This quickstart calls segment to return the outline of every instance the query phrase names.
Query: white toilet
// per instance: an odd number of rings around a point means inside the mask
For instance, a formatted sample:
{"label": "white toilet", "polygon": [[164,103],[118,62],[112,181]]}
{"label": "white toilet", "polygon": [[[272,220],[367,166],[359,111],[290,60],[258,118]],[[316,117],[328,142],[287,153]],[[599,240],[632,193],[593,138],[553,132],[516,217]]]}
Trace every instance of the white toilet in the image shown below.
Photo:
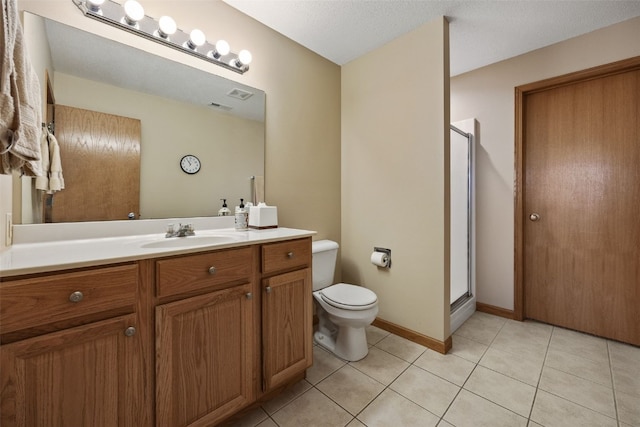
{"label": "white toilet", "polygon": [[342,283],[332,284],[338,248],[338,243],[328,240],[320,240],[312,243],[312,261],[313,293],[316,303],[316,311],[319,321],[319,329],[314,335],[315,342],[342,359],[349,361],[356,361],[365,357],[368,353],[368,347],[366,339],[365,328],[372,323],[378,312],[378,303],[376,294],[372,291],[363,287]]}

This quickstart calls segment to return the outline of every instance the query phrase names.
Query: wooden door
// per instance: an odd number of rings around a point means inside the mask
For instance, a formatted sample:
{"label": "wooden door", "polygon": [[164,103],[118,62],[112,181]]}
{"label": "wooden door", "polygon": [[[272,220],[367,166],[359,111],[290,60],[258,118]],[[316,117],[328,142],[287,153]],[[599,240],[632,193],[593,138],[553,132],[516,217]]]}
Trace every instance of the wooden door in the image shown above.
{"label": "wooden door", "polygon": [[308,267],[304,269],[279,275],[263,280],[262,317],[263,369],[263,392],[284,384],[293,376],[302,372],[312,365],[312,292],[311,271]]}
{"label": "wooden door", "polygon": [[250,283],[162,305],[156,308],[156,425],[170,427],[193,426],[211,426],[253,402],[255,394],[253,380],[254,364],[254,318]]}
{"label": "wooden door", "polygon": [[640,345],[640,223],[637,216],[640,211],[640,63],[635,67],[529,92],[523,97],[523,208],[522,212],[524,308],[525,317],[633,344]]}
{"label": "wooden door", "polygon": [[126,220],[131,212],[137,219],[139,215],[140,177],[140,152],[141,124],[140,120],[60,105],[55,105],[55,130],[60,149],[62,167],[65,185],[64,190],[54,193],[50,219],[44,219],[48,222],[94,221],[109,220]]}
{"label": "wooden door", "polygon": [[146,412],[140,405],[144,400],[144,391],[141,387],[143,374],[137,367],[138,356],[136,352],[138,336],[125,336],[125,329],[135,325],[135,315],[131,314],[0,346],[0,357],[2,369],[0,373],[2,405],[0,412],[0,424],[7,427],[58,426],[90,427],[135,426],[147,425]]}

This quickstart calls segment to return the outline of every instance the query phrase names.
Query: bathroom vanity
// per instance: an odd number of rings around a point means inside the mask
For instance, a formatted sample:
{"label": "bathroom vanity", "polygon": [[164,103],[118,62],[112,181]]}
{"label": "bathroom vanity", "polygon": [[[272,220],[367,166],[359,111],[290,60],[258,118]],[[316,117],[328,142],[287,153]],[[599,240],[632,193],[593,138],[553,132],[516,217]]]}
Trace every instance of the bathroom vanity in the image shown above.
{"label": "bathroom vanity", "polygon": [[284,228],[236,233],[230,230],[195,236],[201,240],[175,240],[156,235],[17,245],[3,253],[0,283],[0,396],[2,401],[0,425],[8,426],[59,425],[88,426],[213,426],[302,378],[312,362],[311,236],[314,232]]}

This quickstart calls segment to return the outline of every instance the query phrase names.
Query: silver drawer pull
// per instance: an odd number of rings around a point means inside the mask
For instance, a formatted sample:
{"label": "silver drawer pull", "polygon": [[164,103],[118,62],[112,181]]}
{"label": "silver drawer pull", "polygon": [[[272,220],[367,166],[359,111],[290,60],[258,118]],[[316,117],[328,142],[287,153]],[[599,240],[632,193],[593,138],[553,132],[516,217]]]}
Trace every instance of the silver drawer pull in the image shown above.
{"label": "silver drawer pull", "polygon": [[287,257],[291,259],[292,257],[293,259],[294,253],[292,252],[288,252],[287,255]]}
{"label": "silver drawer pull", "polygon": [[129,337],[134,336],[136,332],[136,328],[132,326],[131,326],[127,328],[126,328],[124,332],[125,336]]}
{"label": "silver drawer pull", "polygon": [[215,266],[211,266],[208,270],[208,271],[210,275],[214,275],[216,274],[216,270]]}
{"label": "silver drawer pull", "polygon": [[250,292],[246,294],[246,298],[249,300],[251,300],[253,297],[252,293]]}
{"label": "silver drawer pull", "polygon": [[270,286],[267,286],[265,289],[266,293],[271,293],[271,289],[272,290]]}
{"label": "silver drawer pull", "polygon": [[78,291],[74,291],[76,292],[71,293],[68,300],[74,303],[80,302],[83,298],[84,297],[82,292]]}

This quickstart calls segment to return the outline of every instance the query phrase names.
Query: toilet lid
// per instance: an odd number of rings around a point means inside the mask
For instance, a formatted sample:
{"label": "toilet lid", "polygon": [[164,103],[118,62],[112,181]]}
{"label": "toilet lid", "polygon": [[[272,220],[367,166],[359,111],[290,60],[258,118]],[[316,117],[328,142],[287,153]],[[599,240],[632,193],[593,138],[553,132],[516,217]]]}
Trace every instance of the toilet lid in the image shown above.
{"label": "toilet lid", "polygon": [[377,295],[372,291],[363,287],[349,284],[340,283],[328,287],[321,290],[322,297],[325,302],[339,308],[354,310],[362,310],[372,307],[377,301]]}

